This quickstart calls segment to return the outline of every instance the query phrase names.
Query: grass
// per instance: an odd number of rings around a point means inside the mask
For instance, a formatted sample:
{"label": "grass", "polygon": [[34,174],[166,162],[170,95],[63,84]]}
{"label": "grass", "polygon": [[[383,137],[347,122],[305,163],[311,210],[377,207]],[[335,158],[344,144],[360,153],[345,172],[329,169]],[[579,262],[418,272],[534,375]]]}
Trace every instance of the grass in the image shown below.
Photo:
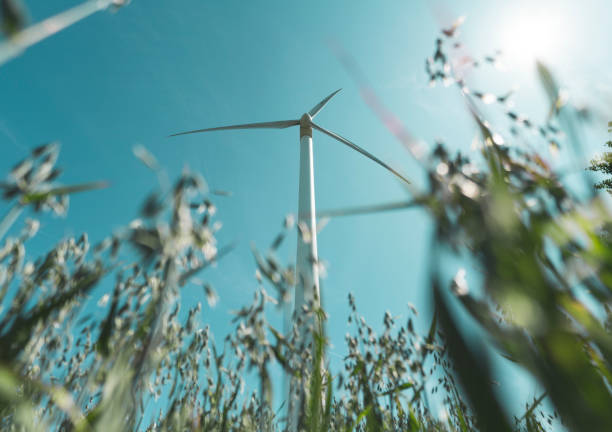
{"label": "grass", "polygon": [[[99,243],[90,245],[87,235],[61,239],[46,253],[30,261],[27,249],[47,213],[66,213],[70,195],[106,186],[98,182],[68,186],[59,185],[59,144],[53,143],[35,148],[0,184],[7,210],[0,223],[0,423],[2,430],[208,430],[285,430],[289,425],[285,408],[291,405],[299,415],[290,428],[311,431],[395,430],[426,431],[542,431],[561,426],[572,431],[612,429],[612,334],[612,245],[610,241],[610,214],[595,187],[606,189],[608,179],[594,185],[586,170],[580,179],[590,192],[578,197],[536,148],[582,154],[578,131],[585,117],[563,98],[550,70],[539,64],[539,75],[550,102],[551,111],[542,125],[520,116],[506,104],[512,94],[495,95],[472,89],[454,73],[450,60],[456,42],[454,32],[441,35],[425,68],[431,82],[458,88],[480,133],[479,156],[451,155],[442,142],[418,159],[429,180],[422,189],[412,184],[407,202],[332,212],[331,216],[422,207],[436,226],[429,247],[429,283],[435,313],[426,334],[415,332],[416,311],[408,310],[403,322],[387,313],[379,330],[371,326],[358,314],[357,301],[351,294],[348,299],[350,332],[345,339],[348,354],[336,371],[326,361],[325,310],[312,306],[294,317],[295,326],[286,333],[273,327],[267,320],[269,309],[289,302],[295,281],[293,266],[279,262],[274,253],[288,235],[299,235],[289,219],[268,253],[253,252],[260,284],[251,302],[235,313],[233,332],[216,342],[199,305],[181,312],[181,287],[190,284],[203,286],[210,306],[218,298],[213,288],[201,280],[207,267],[231,251],[231,245],[218,245],[214,199],[199,174],[186,172],[171,185],[153,155],[140,146],[134,153],[159,177],[160,189],[144,198],[140,217]],[[544,391],[518,415],[510,410],[496,385],[488,354],[492,349],[528,372]],[[279,408],[274,405],[273,371],[280,369],[302,388]],[[508,134],[497,131],[486,119],[484,106],[497,109],[513,123]],[[115,287],[101,298],[102,317],[91,312],[91,291],[98,285]],[[450,280],[441,272],[450,256],[466,265]],[[480,326],[482,333],[468,332],[458,308]],[[609,174],[608,154],[591,165],[592,170]],[[472,61],[472,68],[496,64],[494,56]],[[298,337],[299,327],[310,325],[311,344]],[[467,286],[465,271],[478,274],[478,287]],[[585,292],[593,299],[588,306],[580,299]],[[256,386],[244,378],[249,372],[256,377]],[[10,31],[20,31],[16,20]],[[532,147],[519,144],[529,138]]]}

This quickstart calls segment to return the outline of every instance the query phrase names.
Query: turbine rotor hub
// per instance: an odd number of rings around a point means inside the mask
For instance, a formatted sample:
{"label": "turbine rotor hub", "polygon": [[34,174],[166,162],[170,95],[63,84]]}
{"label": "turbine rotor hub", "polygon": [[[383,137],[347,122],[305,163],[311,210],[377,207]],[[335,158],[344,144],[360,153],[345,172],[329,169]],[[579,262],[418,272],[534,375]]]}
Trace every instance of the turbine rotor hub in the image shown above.
{"label": "turbine rotor hub", "polygon": [[304,113],[300,119],[300,138],[306,136],[312,137],[312,118],[309,113]]}

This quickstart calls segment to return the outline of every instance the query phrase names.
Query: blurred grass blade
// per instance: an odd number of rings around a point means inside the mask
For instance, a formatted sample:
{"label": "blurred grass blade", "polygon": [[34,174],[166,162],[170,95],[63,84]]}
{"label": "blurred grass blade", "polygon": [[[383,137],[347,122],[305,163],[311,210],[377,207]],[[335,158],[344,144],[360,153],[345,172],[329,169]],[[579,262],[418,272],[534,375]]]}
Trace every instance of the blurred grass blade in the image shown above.
{"label": "blurred grass blade", "polygon": [[340,62],[355,81],[359,87],[361,95],[364,101],[368,106],[377,116],[383,124],[409,151],[416,160],[421,160],[425,153],[425,150],[418,141],[407,129],[402,122],[392,111],[387,108],[368,82],[365,75],[354,58],[336,41],[329,41],[330,47]]}
{"label": "blurred grass blade", "polygon": [[387,396],[391,394],[405,390],[413,387],[415,385],[411,382],[406,382],[396,386],[393,388],[378,394],[378,396]]}
{"label": "blurred grass blade", "polygon": [[538,75],[551,104],[551,107],[548,116],[547,121],[550,121],[558,111],[559,107],[559,88],[552,74],[548,68],[541,62],[537,62],[537,69]]}
{"label": "blurred grass blade", "polygon": [[160,167],[158,162],[154,155],[150,152],[142,145],[137,145],[133,147],[133,154],[147,167],[153,171],[156,172],[160,170]]}
{"label": "blurred grass blade", "polygon": [[432,318],[432,322],[429,329],[428,334],[426,341],[430,346],[434,342],[438,324],[437,321],[437,312],[436,314],[435,310]]}
{"label": "blurred grass blade", "polygon": [[101,181],[99,182],[94,182],[77,185],[56,187],[42,192],[32,192],[24,195],[21,199],[21,204],[28,204],[42,201],[50,197],[54,196],[67,195],[82,192],[99,189],[107,188],[109,183]]}
{"label": "blurred grass blade", "polygon": [[25,8],[20,0],[0,0],[0,20],[1,18],[0,28],[7,36],[11,36],[17,33],[24,28],[27,22],[27,14]]}
{"label": "blurred grass blade", "polygon": [[328,370],[326,373],[326,386],[327,384],[325,403],[323,419],[322,428],[324,430],[331,430],[332,406],[333,394],[332,375]]}
{"label": "blurred grass blade", "polygon": [[[557,117],[562,128],[565,133],[574,153],[573,163],[576,169],[582,169],[588,165],[588,161],[585,157],[586,151],[583,144],[585,140],[578,122],[575,115],[576,111],[567,106],[567,95],[561,90],[548,67],[538,61],[537,68],[539,77],[549,99],[551,106],[547,121],[549,124],[553,118]],[[584,172],[584,176],[581,177],[593,197],[596,190],[591,187],[593,183],[588,172]]]}
{"label": "blurred grass blade", "polygon": [[4,366],[0,366],[0,406],[3,406],[6,402],[10,402],[16,400],[20,397],[18,390],[20,383],[20,379],[10,370]]}
{"label": "blurred grass blade", "polygon": [[211,190],[211,194],[218,196],[220,196],[229,197],[233,195],[232,191],[223,190],[219,189],[213,189],[215,190]]}
{"label": "blurred grass blade", "polygon": [[[101,266],[89,269],[81,269],[78,277],[74,274],[71,288],[55,295],[50,298],[45,302],[33,308],[26,313],[18,316],[13,320],[9,322],[5,319],[0,326],[0,345],[4,348],[0,352],[0,362],[8,363],[14,360],[30,337],[33,328],[40,323],[45,321],[54,313],[64,305],[77,297],[88,293],[109,270]],[[10,329],[6,330],[6,326],[10,323]]]}
{"label": "blurred grass blade", "polygon": [[84,19],[96,12],[106,9],[111,5],[120,6],[126,2],[122,0],[91,0],[72,8],[24,29],[14,34],[6,41],[0,44],[0,66],[20,54],[25,50],[35,44]]}
{"label": "blurred grass blade", "polygon": [[372,409],[372,405],[368,405],[358,416],[354,422],[347,430],[347,432],[349,431],[353,431],[357,430],[357,428],[362,420],[369,414]]}
{"label": "blurred grass blade", "polygon": [[178,285],[183,286],[194,276],[198,273],[217,261],[224,256],[232,251],[236,246],[236,242],[222,248],[217,251],[216,255],[209,260],[197,266],[196,266],[180,275],[178,279]]}
{"label": "blurred grass blade", "polygon": [[13,224],[17,219],[21,213],[24,207],[22,205],[16,204],[9,210],[0,223],[0,241],[8,231]]}
{"label": "blurred grass blade", "polygon": [[518,420],[518,422],[522,421],[524,419],[528,418],[541,403],[545,398],[547,396],[547,392],[544,392],[538,399],[533,402],[533,403],[527,410]]}
{"label": "blurred grass blade", "polygon": [[433,286],[435,309],[448,346],[449,354],[454,364],[456,373],[476,415],[478,424],[481,430],[492,431],[511,432],[512,428],[508,422],[506,415],[492,390],[488,364],[485,353],[481,348],[475,353],[474,346],[482,347],[479,342],[473,341],[469,345],[464,335],[460,333],[458,323],[452,316],[438,281],[434,279]]}

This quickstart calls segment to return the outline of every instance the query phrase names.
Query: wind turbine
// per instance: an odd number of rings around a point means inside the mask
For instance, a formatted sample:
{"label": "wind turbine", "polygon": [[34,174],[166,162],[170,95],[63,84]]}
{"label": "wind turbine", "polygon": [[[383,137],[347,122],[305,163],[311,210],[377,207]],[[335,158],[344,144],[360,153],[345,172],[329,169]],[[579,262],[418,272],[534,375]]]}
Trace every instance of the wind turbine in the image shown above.
{"label": "wind turbine", "polygon": [[215,131],[245,129],[283,129],[299,125],[300,149],[299,193],[298,216],[298,226],[302,231],[306,231],[306,235],[298,233],[296,267],[295,316],[299,315],[305,305],[318,307],[320,300],[318,266],[316,218],[314,186],[313,149],[312,131],[315,129],[335,139],[380,165],[403,181],[409,183],[407,179],[387,164],[370,153],[347,139],[316,124],[312,121],[323,108],[341,89],[339,89],[329,95],[298,119],[233,125],[194,130],[172,134],[174,136]]}

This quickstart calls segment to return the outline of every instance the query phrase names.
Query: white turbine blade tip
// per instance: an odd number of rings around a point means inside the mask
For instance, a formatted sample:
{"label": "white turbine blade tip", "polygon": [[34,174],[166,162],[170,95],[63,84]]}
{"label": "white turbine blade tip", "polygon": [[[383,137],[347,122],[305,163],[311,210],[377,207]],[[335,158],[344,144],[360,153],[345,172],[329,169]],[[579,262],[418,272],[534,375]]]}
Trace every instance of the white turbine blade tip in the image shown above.
{"label": "white turbine blade tip", "polygon": [[308,113],[311,117],[312,118],[314,118],[328,102],[329,100],[342,90],[343,89],[339,89],[333,92],[312,108]]}

